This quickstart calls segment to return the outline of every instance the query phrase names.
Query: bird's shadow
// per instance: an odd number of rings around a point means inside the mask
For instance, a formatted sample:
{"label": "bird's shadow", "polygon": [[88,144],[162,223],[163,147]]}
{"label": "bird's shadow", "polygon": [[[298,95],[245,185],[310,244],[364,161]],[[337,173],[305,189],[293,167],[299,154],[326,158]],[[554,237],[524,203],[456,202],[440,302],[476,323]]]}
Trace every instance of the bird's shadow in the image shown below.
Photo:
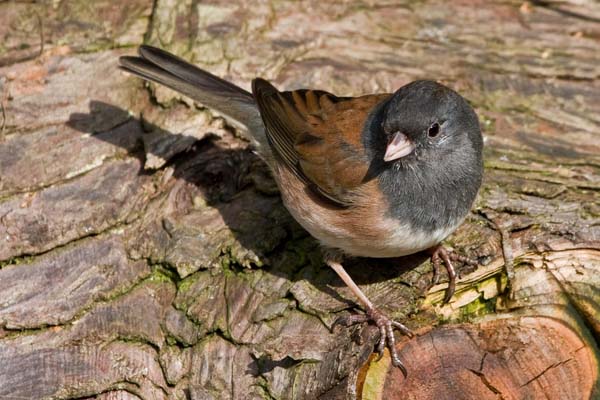
{"label": "bird's shadow", "polygon": [[[262,269],[272,274],[294,281],[306,279],[321,291],[341,301],[349,303],[335,291],[344,285],[329,268],[323,271],[324,264],[321,259],[321,252],[317,242],[296,223],[281,203],[276,185],[265,164],[246,146],[229,146],[222,137],[210,134],[199,140],[191,136],[170,132],[143,119],[132,116],[127,110],[99,101],[90,101],[90,113],[73,113],[66,125],[78,131],[127,150],[128,155],[138,158],[144,166],[150,158],[167,160],[160,168],[172,167],[174,178],[188,183],[201,194],[207,206],[217,209],[225,223],[242,246],[266,262]],[[347,259],[344,263],[345,268],[358,284],[369,284],[391,279],[420,265],[427,257],[424,253],[397,259]],[[131,138],[126,139],[126,135],[139,135],[138,146],[130,146]],[[142,168],[139,174],[152,174],[156,172]],[[232,136],[229,141],[239,141]]]}

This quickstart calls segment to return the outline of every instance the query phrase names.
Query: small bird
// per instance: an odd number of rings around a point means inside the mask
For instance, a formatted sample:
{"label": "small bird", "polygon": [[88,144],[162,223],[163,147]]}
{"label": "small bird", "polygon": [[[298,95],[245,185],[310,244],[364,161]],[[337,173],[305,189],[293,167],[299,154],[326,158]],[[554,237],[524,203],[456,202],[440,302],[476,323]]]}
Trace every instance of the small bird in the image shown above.
{"label": "small bird", "polygon": [[438,281],[442,259],[448,272],[449,282],[445,297],[447,303],[454,292],[456,275],[452,260],[475,265],[474,261],[445,249],[439,244],[460,225],[468,213],[480,187],[483,173],[482,154],[483,143],[477,116],[466,100],[453,90],[434,81],[420,80],[407,84],[392,94],[373,94],[356,97],[339,97],[325,91],[306,89],[282,92],[262,78],[252,80],[252,94],[163,50],[149,46],[140,46],[139,57],[124,56],[119,59],[121,68],[142,78],[165,85],[223,114],[246,131],[257,152],[269,166],[278,185],[284,205],[292,215],[324,248],[324,260],[340,277],[364,306],[366,313],[343,318],[335,322],[345,326],[357,323],[374,322],[381,334],[377,347],[380,358],[387,343],[393,364],[406,376],[407,372],[395,349],[394,327],[412,338],[412,333],[407,327],[381,313],[354,282],[342,266],[344,256],[381,258],[403,256],[426,250],[431,254],[434,271],[434,284]]}

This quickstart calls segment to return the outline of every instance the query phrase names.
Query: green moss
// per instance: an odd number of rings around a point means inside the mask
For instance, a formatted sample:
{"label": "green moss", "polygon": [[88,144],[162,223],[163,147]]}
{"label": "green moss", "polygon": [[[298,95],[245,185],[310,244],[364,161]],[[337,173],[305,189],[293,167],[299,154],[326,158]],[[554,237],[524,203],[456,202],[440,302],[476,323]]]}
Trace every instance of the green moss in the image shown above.
{"label": "green moss", "polygon": [[[474,288],[481,293],[480,296],[473,301],[460,308],[458,311],[457,319],[462,322],[468,322],[496,312],[496,307],[498,296],[503,294],[509,281],[505,273],[498,273],[478,283]],[[486,299],[485,294],[486,288],[489,288],[494,285],[496,290],[499,294]]]}
{"label": "green moss", "polygon": [[[272,395],[269,389],[269,384],[267,380],[263,376],[259,376],[255,381],[255,386],[259,389],[261,397],[266,400],[276,400],[277,398]],[[261,368],[260,362],[260,358],[259,361],[259,370],[265,370],[264,364]]]}
{"label": "green moss", "polygon": [[152,265],[153,272],[151,274],[146,280],[152,282],[158,282],[175,283],[180,279],[176,272],[172,270],[166,268],[160,264],[156,265]]}
{"label": "green moss", "polygon": [[474,301],[468,304],[460,309],[460,320],[465,321],[469,321],[475,318],[481,317],[488,314],[495,312],[496,303],[495,298],[485,300],[482,295]]}
{"label": "green moss", "polygon": [[199,279],[201,274],[197,273],[193,273],[195,274],[190,275],[183,279],[178,282],[177,285],[178,292],[183,293],[187,292],[198,280]]}
{"label": "green moss", "polygon": [[251,266],[253,264],[260,268],[263,264],[258,258],[252,257],[252,263],[250,260],[247,253],[243,254],[236,249],[234,245],[230,244],[222,248],[221,254],[218,259],[218,264],[220,265],[223,272],[226,276],[229,275],[236,274]]}
{"label": "green moss", "polygon": [[12,257],[6,260],[0,261],[0,269],[5,267],[7,266],[16,265],[29,264],[33,262],[35,258],[35,256],[31,255],[20,255],[22,256],[18,256]]}

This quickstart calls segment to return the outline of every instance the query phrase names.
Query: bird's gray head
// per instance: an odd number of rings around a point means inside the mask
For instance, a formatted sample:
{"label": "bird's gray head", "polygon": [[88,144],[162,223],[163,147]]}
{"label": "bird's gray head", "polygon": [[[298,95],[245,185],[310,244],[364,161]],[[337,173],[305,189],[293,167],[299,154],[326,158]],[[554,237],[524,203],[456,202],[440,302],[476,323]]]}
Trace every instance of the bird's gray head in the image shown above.
{"label": "bird's gray head", "polygon": [[477,116],[472,108],[463,97],[451,89],[434,81],[420,80],[404,86],[393,94],[382,110],[381,132],[385,137],[386,147],[383,153],[384,161],[389,162],[401,161],[406,162],[414,158],[423,158],[440,157],[459,148],[468,151],[471,147],[474,152],[481,153],[482,139]]}

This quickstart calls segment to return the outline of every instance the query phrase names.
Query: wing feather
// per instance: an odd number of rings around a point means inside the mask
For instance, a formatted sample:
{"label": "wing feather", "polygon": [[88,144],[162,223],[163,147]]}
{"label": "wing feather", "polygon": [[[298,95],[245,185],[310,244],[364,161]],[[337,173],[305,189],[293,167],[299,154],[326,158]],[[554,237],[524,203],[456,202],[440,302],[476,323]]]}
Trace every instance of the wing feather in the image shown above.
{"label": "wing feather", "polygon": [[338,97],[328,92],[306,89],[286,92],[280,92],[266,80],[256,78],[253,82],[253,94],[263,120],[269,142],[283,163],[303,182],[313,190],[340,207],[347,207],[352,205],[353,192],[364,182],[370,164],[362,143],[362,129],[369,114],[377,104],[389,97],[389,95],[373,95],[354,98]]}

